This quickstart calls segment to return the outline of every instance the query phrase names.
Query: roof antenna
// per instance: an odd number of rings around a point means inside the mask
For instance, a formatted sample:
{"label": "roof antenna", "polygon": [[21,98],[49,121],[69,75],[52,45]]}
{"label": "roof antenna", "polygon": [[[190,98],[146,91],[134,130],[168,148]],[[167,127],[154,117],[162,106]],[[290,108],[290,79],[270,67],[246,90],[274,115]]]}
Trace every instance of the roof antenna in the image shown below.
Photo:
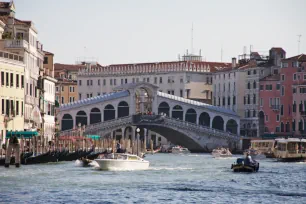
{"label": "roof antenna", "polygon": [[300,39],[302,35],[301,34],[297,35],[298,37],[298,56],[300,53]]}
{"label": "roof antenna", "polygon": [[191,56],[193,53],[193,23],[192,21],[191,35]]}

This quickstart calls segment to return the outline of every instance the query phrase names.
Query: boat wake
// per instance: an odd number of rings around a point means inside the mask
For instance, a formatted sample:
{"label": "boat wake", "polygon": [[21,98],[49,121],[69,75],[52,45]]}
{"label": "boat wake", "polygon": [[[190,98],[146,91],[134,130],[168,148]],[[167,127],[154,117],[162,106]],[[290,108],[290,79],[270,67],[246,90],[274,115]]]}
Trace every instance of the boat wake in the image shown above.
{"label": "boat wake", "polygon": [[177,170],[193,170],[193,168],[183,167],[150,167],[149,170],[159,171],[164,170],[172,171]]}
{"label": "boat wake", "polygon": [[75,162],[75,166],[80,167],[82,167],[83,163],[81,160],[76,160]]}

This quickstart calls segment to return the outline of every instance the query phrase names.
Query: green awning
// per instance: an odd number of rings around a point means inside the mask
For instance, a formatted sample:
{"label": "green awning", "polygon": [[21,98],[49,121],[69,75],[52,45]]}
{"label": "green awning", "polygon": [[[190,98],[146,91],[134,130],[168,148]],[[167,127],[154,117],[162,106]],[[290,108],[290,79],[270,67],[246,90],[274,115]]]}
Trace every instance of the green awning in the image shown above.
{"label": "green awning", "polygon": [[100,136],[98,135],[86,135],[86,137],[94,140],[99,140],[100,138]]}
{"label": "green awning", "polygon": [[18,139],[19,137],[19,140],[22,136],[26,139],[30,139],[34,136],[38,136],[38,132],[36,131],[13,131],[11,132],[7,132],[6,137],[8,140],[11,136],[12,134],[13,136],[16,135]]}

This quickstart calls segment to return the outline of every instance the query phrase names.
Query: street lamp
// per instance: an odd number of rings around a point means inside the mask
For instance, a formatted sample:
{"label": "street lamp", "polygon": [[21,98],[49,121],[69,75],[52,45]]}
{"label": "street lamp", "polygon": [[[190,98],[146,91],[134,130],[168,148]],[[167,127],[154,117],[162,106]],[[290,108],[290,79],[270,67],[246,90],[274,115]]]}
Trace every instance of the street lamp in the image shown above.
{"label": "street lamp", "polygon": [[139,148],[138,145],[139,147],[138,143],[139,139],[140,128],[138,128],[136,129],[137,135],[137,155],[139,155]]}

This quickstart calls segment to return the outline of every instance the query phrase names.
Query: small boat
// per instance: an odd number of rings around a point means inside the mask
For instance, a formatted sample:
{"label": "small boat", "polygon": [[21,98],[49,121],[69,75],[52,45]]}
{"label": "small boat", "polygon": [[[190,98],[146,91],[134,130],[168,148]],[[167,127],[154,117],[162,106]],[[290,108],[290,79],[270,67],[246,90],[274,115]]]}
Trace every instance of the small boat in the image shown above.
{"label": "small boat", "polygon": [[179,146],[174,146],[176,147],[172,147],[171,152],[175,154],[181,154],[179,153],[183,154],[190,153],[190,151],[186,148]]}
{"label": "small boat", "polygon": [[232,164],[231,169],[233,169],[234,172],[258,172],[259,168],[259,163],[257,162],[256,161],[254,165],[248,165],[244,164],[244,159],[242,158],[237,158],[237,159],[236,163]]}
{"label": "small boat", "polygon": [[217,148],[219,149],[214,149],[212,152],[212,156],[215,158],[223,158],[232,157],[232,153],[228,150],[230,149],[224,148]]}
{"label": "small boat", "polygon": [[104,155],[104,158],[95,159],[94,161],[96,161],[99,166],[99,169],[104,170],[144,170],[149,168],[149,161],[147,161],[140,157],[136,155],[130,154],[120,154],[114,153],[112,154]]}

